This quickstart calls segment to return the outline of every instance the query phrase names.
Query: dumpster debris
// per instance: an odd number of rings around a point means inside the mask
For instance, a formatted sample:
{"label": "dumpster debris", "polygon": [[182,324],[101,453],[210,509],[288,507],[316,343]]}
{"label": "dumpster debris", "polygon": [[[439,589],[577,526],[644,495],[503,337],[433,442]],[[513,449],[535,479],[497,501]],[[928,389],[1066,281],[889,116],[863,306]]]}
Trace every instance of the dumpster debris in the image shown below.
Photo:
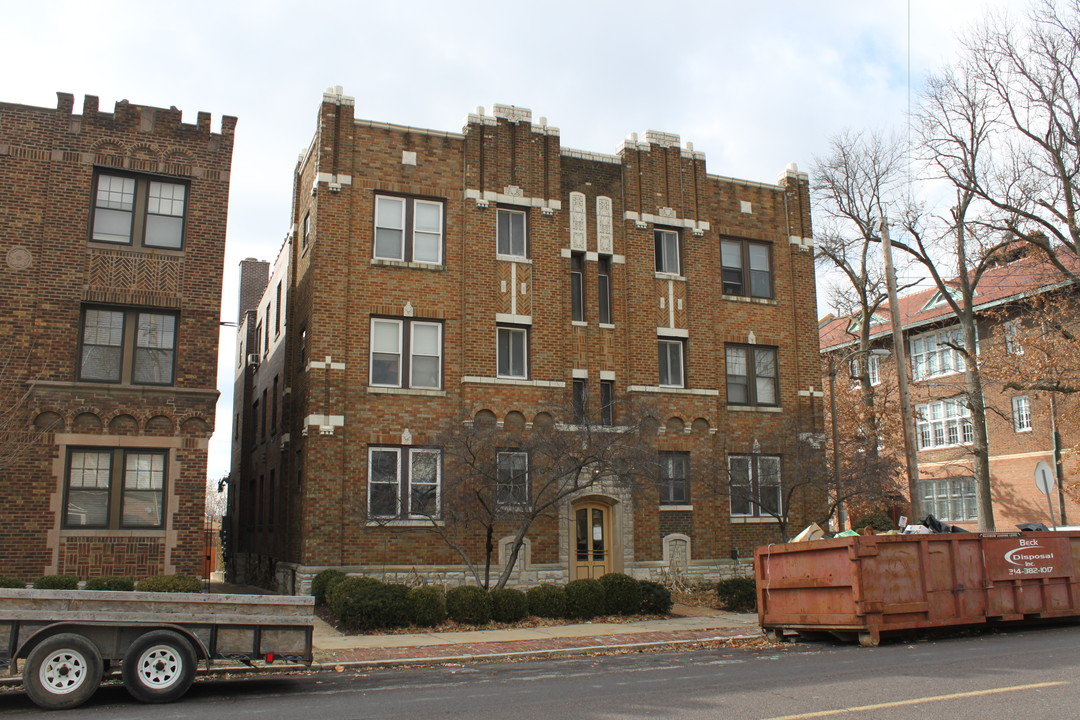
{"label": "dumpster debris", "polygon": [[816,523],[812,523],[793,538],[789,542],[803,542],[821,539],[825,536],[825,534],[821,527]]}
{"label": "dumpster debris", "polygon": [[1048,531],[1047,527],[1044,523],[1038,522],[1032,523],[1023,523],[1016,526],[1021,532],[1044,531]]}

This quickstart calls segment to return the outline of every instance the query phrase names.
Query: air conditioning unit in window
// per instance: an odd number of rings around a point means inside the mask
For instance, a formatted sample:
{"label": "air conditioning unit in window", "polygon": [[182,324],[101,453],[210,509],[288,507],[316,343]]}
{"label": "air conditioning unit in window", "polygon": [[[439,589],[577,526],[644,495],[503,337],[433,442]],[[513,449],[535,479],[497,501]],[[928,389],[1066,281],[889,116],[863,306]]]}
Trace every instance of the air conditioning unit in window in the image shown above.
{"label": "air conditioning unit in window", "polygon": [[247,354],[247,364],[250,366],[258,366],[260,363],[260,357],[258,353]]}

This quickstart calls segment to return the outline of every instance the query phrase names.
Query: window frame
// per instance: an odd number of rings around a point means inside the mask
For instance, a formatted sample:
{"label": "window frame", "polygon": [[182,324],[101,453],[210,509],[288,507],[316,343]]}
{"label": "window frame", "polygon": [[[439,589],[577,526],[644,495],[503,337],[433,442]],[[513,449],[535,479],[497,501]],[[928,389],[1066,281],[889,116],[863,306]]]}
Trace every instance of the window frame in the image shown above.
{"label": "window frame", "polygon": [[[864,357],[867,363],[867,372],[871,386],[877,386],[881,384],[880,371],[880,356],[873,354],[869,354]],[[861,368],[861,364],[864,358],[857,357],[850,360],[850,376],[852,380],[852,388],[858,387],[861,380],[859,376]]]}
{"label": "window frame", "polygon": [[[669,275],[682,276],[681,235],[677,230],[666,228],[654,228],[654,250],[655,272]],[[671,241],[674,245],[674,254],[671,256]],[[669,264],[673,259],[674,269],[669,268]]]}
{"label": "window frame", "polygon": [[[973,427],[971,420],[970,408],[962,401],[950,398],[915,405],[916,421],[916,441],[919,451],[964,446],[973,443]],[[941,408],[939,412],[934,408]]]}
{"label": "window frame", "polygon": [[611,255],[599,255],[597,261],[597,286],[598,308],[598,322],[602,325],[613,324],[611,286]]}
{"label": "window frame", "polygon": [[[80,382],[164,387],[175,386],[180,342],[180,318],[177,312],[156,308],[88,304],[81,307],[78,331],[78,351],[76,367],[76,380]],[[104,344],[88,342],[87,319],[90,313],[112,313],[120,316],[119,344]],[[157,350],[171,353],[169,379],[159,381],[135,380],[140,367],[148,367],[139,363],[140,350],[151,351]],[[83,369],[87,366],[87,352],[89,348],[118,348],[118,365],[114,374],[109,377],[93,377]],[[171,332],[172,344],[170,348],[142,345],[142,320],[144,316],[171,318],[172,329],[158,330],[165,334]]]}
{"label": "window frame", "polygon": [[[720,245],[721,273],[721,291],[723,295],[764,299],[775,299],[775,277],[773,257],[773,247],[771,243],[732,238],[722,238]],[[766,270],[755,270],[753,264],[752,249],[764,249],[766,265]],[[739,266],[725,264],[725,246],[738,248]],[[763,294],[755,291],[754,281],[756,273],[764,273],[767,278],[767,292]],[[736,281],[730,278],[734,272],[738,272],[737,289],[729,290],[729,286],[734,286]]]}
{"label": "window frame", "polygon": [[[733,343],[726,343],[724,356],[725,364],[725,380],[726,404],[730,406],[747,407],[780,407],[779,352],[779,348],[775,346],[754,345]],[[767,402],[760,399],[759,380],[769,379],[771,376],[758,376],[758,353],[771,353],[774,373],[771,377],[774,402]],[[732,378],[745,377],[746,401],[733,401],[730,389],[738,383],[732,383]],[[746,374],[738,375],[731,372],[731,352],[740,350],[744,353],[743,362]]]}
{"label": "window frame", "polygon": [[[529,232],[528,213],[524,210],[514,208],[498,207],[496,211],[496,254],[500,257],[529,259]],[[521,238],[515,238],[512,221],[508,220],[507,230],[509,234],[504,243],[503,217],[512,218],[521,216]],[[519,239],[521,246],[520,252],[515,252],[515,243]]]}
{"label": "window frame", "polygon": [[[660,505],[690,505],[691,498],[690,453],[681,451],[658,451],[659,472],[658,483]],[[681,470],[681,474],[676,473],[676,469]]]}
{"label": "window frame", "polygon": [[[367,477],[367,516],[372,519],[385,521],[402,520],[441,520],[443,480],[443,448],[432,446],[377,445],[368,445]],[[394,454],[395,477],[393,482],[373,482],[374,467],[372,460],[376,453]],[[373,485],[394,486],[395,513],[391,514],[377,513],[373,508]],[[435,455],[435,482],[414,482],[415,471],[414,458],[422,455]],[[434,505],[435,509],[433,513],[416,512],[414,503],[415,485],[434,486]]]}
{"label": "window frame", "polygon": [[[908,339],[912,377],[912,382],[966,372],[966,359],[963,351],[945,344],[950,342],[957,346],[962,346],[961,329],[958,325],[950,328],[936,330],[912,336]],[[928,346],[932,340],[933,347]]]}
{"label": "window frame", "polygon": [[[369,385],[373,387],[406,389],[441,390],[443,386],[444,340],[443,322],[420,318],[402,318],[382,316],[371,316],[369,326]],[[375,329],[377,324],[396,326],[397,344],[397,353],[378,352],[384,355],[388,354],[397,355],[396,372],[396,382],[376,382],[376,358]],[[415,333],[417,327],[435,327],[437,334],[438,356],[420,355],[415,351],[416,346]],[[435,357],[436,381],[434,385],[419,384],[415,381],[414,372],[417,357]]]}
{"label": "window frame", "polygon": [[[973,477],[958,476],[954,477],[920,479],[918,483],[921,501],[922,512],[931,514],[943,522],[978,522],[976,485]],[[960,503],[964,517],[955,517],[953,511],[956,507],[956,503]]]}
{"label": "window frame", "polygon": [[[677,338],[659,337],[658,342],[658,386],[665,388],[686,388],[686,343],[684,339]],[[672,363],[672,350],[678,347],[678,363]],[[672,369],[678,367],[679,375],[676,383],[672,375]]]}
{"label": "window frame", "polygon": [[[744,453],[728,454],[729,502],[729,512],[732,517],[772,519],[783,514],[783,485],[782,456],[774,454]],[[764,459],[775,464],[775,483],[762,484],[761,466]],[[762,489],[775,487],[776,497],[775,513],[764,510],[765,503],[762,499]],[[747,483],[736,483],[732,469],[733,461],[745,461],[747,469]],[[735,487],[748,487],[744,501],[747,508],[746,512],[736,510],[736,494]]]}
{"label": "window frame", "polygon": [[[442,266],[445,262],[446,210],[444,200],[429,197],[398,195],[392,193],[376,192],[374,196],[372,248],[372,258],[376,260],[411,263],[434,266]],[[436,207],[439,213],[438,228],[438,236],[436,241],[437,259],[417,259],[416,255],[417,235],[434,235],[430,228],[417,228],[417,205],[428,205]],[[379,255],[379,229],[399,231],[401,234],[399,248],[400,252],[397,256]],[[402,227],[394,228],[379,222],[387,220],[381,217],[380,199],[401,203],[400,222]]]}
{"label": "window frame", "polygon": [[[151,448],[85,446],[72,446],[67,449],[65,465],[61,527],[67,530],[115,530],[160,531],[166,529],[166,521],[169,481],[169,453],[167,449]],[[105,478],[108,485],[104,488],[96,487],[88,489],[84,486],[73,487],[72,482],[73,463],[77,454],[92,454],[110,459]],[[89,524],[76,524],[71,521],[72,490],[99,493],[105,496],[105,519],[103,523]],[[128,492],[151,493],[157,497],[157,524],[133,523],[125,522],[125,509],[130,499]],[[151,482],[155,475],[161,485],[156,488],[129,487],[129,468],[128,457],[147,456],[160,459],[160,468],[151,467]],[[135,472],[140,475],[142,470],[136,467]]]}
{"label": "window frame", "polygon": [[[190,213],[191,191],[191,181],[182,178],[134,173],[108,168],[96,168],[93,175],[87,237],[90,242],[122,247],[141,248],[182,252],[186,247],[187,220]],[[103,178],[131,181],[131,209],[109,207],[100,204]],[[99,237],[98,233],[106,234],[103,229],[98,229],[99,214],[105,212],[128,213],[127,240]],[[178,241],[174,244],[148,241],[153,234],[151,226],[154,217],[179,219]],[[155,185],[183,188],[182,198],[178,201],[173,197],[151,196]],[[151,211],[151,201],[157,199],[161,204],[182,203],[181,215]]]}
{"label": "window frame", "polygon": [[1025,395],[1011,397],[1013,429],[1015,433],[1031,432],[1033,428],[1032,414],[1031,410],[1030,397]]}
{"label": "window frame", "polygon": [[[497,508],[504,509],[528,509],[531,505],[530,460],[528,452],[519,450],[501,450],[496,452],[496,474],[495,503]],[[524,460],[524,471],[519,474],[510,476],[508,480],[503,480],[507,472],[513,473],[517,467],[504,468],[503,459],[516,458]],[[523,494],[525,498],[515,497]],[[511,496],[507,499],[507,491]],[[522,487],[518,488],[519,483]]]}
{"label": "window frame", "polygon": [[573,425],[582,425],[587,422],[588,394],[588,384],[586,379],[572,379],[572,403]]}
{"label": "window frame", "polygon": [[585,254],[580,252],[573,252],[570,258],[570,283],[571,319],[575,322],[586,322],[585,301],[585,281],[584,276]]}
{"label": "window frame", "polygon": [[613,426],[615,419],[615,383],[611,380],[601,380],[599,384],[600,386],[600,424],[603,426]]}
{"label": "window frame", "polygon": [[[503,325],[496,325],[496,376],[500,378],[515,379],[528,379],[530,370],[529,356],[530,352],[529,341],[529,330],[528,326]],[[504,332],[511,338],[519,335],[523,338],[521,342],[522,348],[522,374],[514,374],[513,359],[513,343],[508,340],[507,349],[512,354],[508,359],[508,367],[507,372],[503,372],[502,342],[501,337]]]}

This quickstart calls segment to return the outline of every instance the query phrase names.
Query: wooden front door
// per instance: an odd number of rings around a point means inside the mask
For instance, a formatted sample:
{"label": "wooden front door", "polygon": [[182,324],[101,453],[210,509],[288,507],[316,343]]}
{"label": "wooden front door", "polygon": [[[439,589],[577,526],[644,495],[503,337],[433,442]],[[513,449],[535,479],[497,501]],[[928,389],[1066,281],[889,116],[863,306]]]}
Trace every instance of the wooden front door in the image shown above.
{"label": "wooden front door", "polygon": [[595,502],[585,502],[573,506],[574,529],[574,544],[572,548],[574,575],[573,579],[598,578],[612,571],[611,524],[611,509],[606,505]]}

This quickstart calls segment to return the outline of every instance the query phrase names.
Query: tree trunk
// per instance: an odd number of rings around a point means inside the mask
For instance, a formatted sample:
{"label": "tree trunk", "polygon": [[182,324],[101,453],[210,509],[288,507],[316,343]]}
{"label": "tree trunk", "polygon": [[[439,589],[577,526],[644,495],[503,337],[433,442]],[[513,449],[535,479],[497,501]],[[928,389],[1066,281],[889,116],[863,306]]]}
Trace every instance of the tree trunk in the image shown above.
{"label": "tree trunk", "polygon": [[989,448],[988,443],[982,380],[977,361],[977,348],[976,325],[968,303],[968,312],[963,313],[960,319],[964,338],[964,346],[967,355],[965,377],[965,385],[968,406],[970,410],[973,435],[972,452],[978,516],[980,532],[992,532],[996,530],[992,500],[988,453]]}

